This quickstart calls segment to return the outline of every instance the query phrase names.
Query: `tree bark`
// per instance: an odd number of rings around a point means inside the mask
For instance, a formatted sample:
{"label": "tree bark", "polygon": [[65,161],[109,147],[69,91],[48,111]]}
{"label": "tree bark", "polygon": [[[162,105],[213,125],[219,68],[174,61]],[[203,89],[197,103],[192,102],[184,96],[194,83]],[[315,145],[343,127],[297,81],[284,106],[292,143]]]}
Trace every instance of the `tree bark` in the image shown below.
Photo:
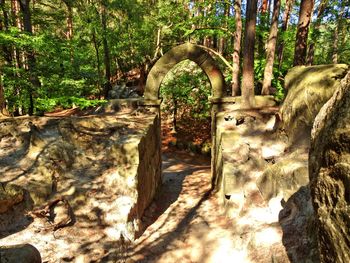
{"label": "tree bark", "polygon": [[343,1],[342,4],[341,9],[337,16],[337,24],[334,30],[334,38],[333,45],[332,60],[333,64],[337,64],[338,62],[338,51],[339,35],[341,24],[341,22],[343,18],[345,7],[345,5]]}
{"label": "tree bark", "polygon": [[329,0],[322,0],[320,4],[319,4],[317,16],[314,26],[314,29],[311,35],[311,44],[310,42],[307,58],[307,65],[309,65],[309,66],[313,64],[315,50],[315,46],[316,40],[319,35],[320,28],[321,22],[325,9],[327,6]]}
{"label": "tree bark", "polygon": [[314,1],[312,0],[301,0],[298,25],[296,36],[294,56],[294,60],[293,64],[294,66],[301,65],[306,65],[307,44],[309,28],[310,23],[313,9]]}
{"label": "tree bark", "polygon": [[[289,22],[290,16],[291,11],[294,4],[294,0],[287,0],[284,12],[282,23],[281,35],[283,36],[286,31],[287,31]],[[278,47],[278,65],[279,71],[281,68],[283,59],[284,45],[284,39],[282,39]]]}
{"label": "tree bark", "polygon": [[[30,105],[28,111],[28,115],[33,115],[34,111],[34,98],[33,94],[34,92],[33,88],[35,89],[40,87],[40,82],[35,71],[36,69],[36,61],[34,53],[34,51],[30,49],[27,52],[27,60],[28,62],[27,69],[29,72],[29,79],[33,86],[29,88],[29,97]],[[33,33],[30,8],[30,0],[19,0],[19,2],[23,18],[23,27],[24,31],[31,35],[33,34]]]}
{"label": "tree bark", "polygon": [[[3,61],[0,57],[0,114],[1,116],[4,112],[6,108],[6,104],[4,94],[3,78],[3,74],[2,70],[4,65],[4,61],[7,61],[8,59],[7,54],[7,50],[5,45],[2,45],[1,48],[1,52],[4,59]],[[4,18],[0,17],[0,32],[3,31],[5,31],[6,27],[6,24],[8,20],[7,14],[5,8],[4,9],[5,0],[0,0],[0,6],[3,13],[3,17]]]}
{"label": "tree bark", "polygon": [[271,86],[271,82],[273,77],[273,68],[275,53],[277,40],[278,28],[278,19],[280,8],[280,0],[274,0],[274,8],[273,12],[272,21],[267,47],[266,54],[267,52],[266,60],[266,64],[264,72],[264,77],[262,91],[262,95],[269,95],[269,91]]}
{"label": "tree bark", "polygon": [[265,54],[264,35],[265,29],[266,31],[269,23],[269,20],[268,15],[269,17],[268,10],[268,0],[262,0],[262,1],[259,14],[260,17],[259,22],[259,29],[256,35],[256,37],[258,44],[258,50],[257,55],[259,59],[262,59],[263,58]]}
{"label": "tree bark", "polygon": [[262,12],[263,14],[267,12],[268,8],[268,0],[262,0],[261,10],[261,14]]}
{"label": "tree bark", "polygon": [[236,29],[234,35],[234,41],[232,59],[233,64],[232,77],[232,96],[238,96],[240,92],[239,87],[239,83],[240,61],[241,44],[242,34],[242,27],[241,6],[241,0],[235,0],[234,7],[235,13],[235,17]]}
{"label": "tree bark", "polygon": [[0,115],[4,115],[4,114],[8,115],[5,113],[6,109],[6,103],[4,91],[3,80],[3,74],[2,70],[3,66],[0,60]]}
{"label": "tree bark", "polygon": [[[219,42],[218,48],[218,52],[222,55],[224,54],[224,52],[226,45],[226,37],[220,37]],[[229,18],[229,16],[230,4],[225,2],[224,5],[224,10],[225,24],[225,28],[227,28],[227,22]]]}
{"label": "tree bark", "polygon": [[254,91],[254,49],[255,39],[256,31],[255,33],[256,26],[257,4],[257,0],[247,0],[246,19],[244,47],[243,54],[244,54],[243,61],[243,68],[242,91],[242,106],[245,108],[251,108],[255,106]]}
{"label": "tree bark", "polygon": [[72,10],[73,4],[71,0],[63,0],[63,1],[67,8],[67,14],[66,23],[67,27],[66,32],[66,37],[68,41],[69,45],[70,53],[70,58],[72,66],[73,66],[74,60],[74,55],[72,43],[71,44],[73,37],[73,8]]}
{"label": "tree bark", "polygon": [[[0,6],[3,16],[4,17],[0,17],[0,31],[7,31],[9,28],[10,23],[8,13],[6,9],[5,8],[5,0],[0,0]],[[12,55],[11,48],[5,45],[1,45],[1,49],[3,57],[4,57],[5,63],[10,65],[12,62]]]}
{"label": "tree bark", "polygon": [[101,1],[101,20],[103,33],[102,37],[102,41],[104,53],[105,74],[104,96],[106,99],[108,96],[108,94],[111,88],[111,83],[110,81],[111,77],[111,73],[110,52],[107,37],[107,10],[105,0]]}
{"label": "tree bark", "polygon": [[96,32],[94,31],[93,30],[92,35],[93,45],[95,50],[96,58],[97,67],[98,81],[98,88],[100,92],[99,93],[99,97],[100,97],[102,92],[101,91],[101,65],[99,52],[99,48],[96,36]]}

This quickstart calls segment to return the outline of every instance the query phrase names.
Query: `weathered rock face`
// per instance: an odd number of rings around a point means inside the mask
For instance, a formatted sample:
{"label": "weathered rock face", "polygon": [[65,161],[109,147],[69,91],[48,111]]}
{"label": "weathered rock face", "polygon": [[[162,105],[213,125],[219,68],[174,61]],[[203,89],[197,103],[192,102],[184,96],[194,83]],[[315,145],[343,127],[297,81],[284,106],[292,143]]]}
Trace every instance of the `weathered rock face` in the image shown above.
{"label": "weathered rock face", "polygon": [[340,81],[345,75],[349,67],[344,64],[340,64],[336,65],[332,65],[302,66],[298,66],[291,69],[285,77],[285,88],[288,92],[280,111],[282,116],[284,129],[296,138],[291,138],[292,141],[297,140],[299,136],[310,132],[314,120],[321,107],[324,105],[333,94]]}
{"label": "weathered rock face", "polygon": [[262,176],[258,179],[257,184],[261,193],[265,200],[269,200],[272,198],[279,196],[283,197],[284,201],[287,201],[291,195],[295,193],[301,186],[306,186],[309,182],[308,171],[307,156],[307,152],[299,151],[295,151],[291,155],[283,157],[283,160],[279,161],[274,164],[267,167],[264,171]]}
{"label": "weathered rock face", "polygon": [[318,243],[321,262],[350,262],[350,153],[350,71],[342,81],[336,92],[328,102],[323,107],[316,118],[312,132],[312,137],[309,161],[309,169],[311,193],[314,208],[316,213],[318,236]]}
{"label": "weathered rock face", "polygon": [[[25,192],[35,208],[46,205],[56,198],[60,198],[72,212],[76,222],[84,222],[89,226],[104,225],[106,235],[117,241],[121,236],[132,241],[142,225],[140,219],[146,207],[150,204],[161,182],[160,128],[158,114],[150,112],[146,114],[139,111],[130,113],[121,112],[80,117],[68,117],[60,118],[46,117],[8,118],[0,121],[0,172],[1,176],[0,195],[0,206],[1,220],[6,220],[6,213],[10,213],[10,208],[23,201]],[[9,224],[1,222],[0,227],[0,233],[5,233]],[[52,213],[56,214],[55,210],[60,211],[59,202],[55,202],[52,206]],[[59,224],[60,219],[56,218],[50,223]],[[8,220],[12,219],[9,214]]]}

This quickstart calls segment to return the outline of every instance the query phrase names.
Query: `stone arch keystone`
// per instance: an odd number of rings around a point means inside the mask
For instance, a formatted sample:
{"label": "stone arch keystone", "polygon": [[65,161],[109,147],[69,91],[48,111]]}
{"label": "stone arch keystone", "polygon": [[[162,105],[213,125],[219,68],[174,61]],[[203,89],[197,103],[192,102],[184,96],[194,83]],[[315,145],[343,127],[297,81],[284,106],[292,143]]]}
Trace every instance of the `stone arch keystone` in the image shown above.
{"label": "stone arch keystone", "polygon": [[159,100],[159,94],[160,86],[163,80],[166,75],[175,65],[184,60],[188,59],[196,63],[205,73],[207,75],[211,85],[213,98],[220,98],[225,96],[226,92],[225,87],[225,83],[223,75],[219,68],[218,68],[214,59],[203,49],[197,45],[189,43],[184,44],[180,45],[173,48],[161,57],[154,65],[148,75],[145,88],[144,97],[147,100]]}

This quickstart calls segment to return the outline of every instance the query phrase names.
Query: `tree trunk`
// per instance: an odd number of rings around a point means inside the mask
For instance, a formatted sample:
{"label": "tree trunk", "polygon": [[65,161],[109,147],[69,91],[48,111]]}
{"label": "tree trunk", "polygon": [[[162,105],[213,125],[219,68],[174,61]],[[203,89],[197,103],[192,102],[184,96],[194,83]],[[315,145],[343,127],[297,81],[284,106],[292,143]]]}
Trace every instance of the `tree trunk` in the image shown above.
{"label": "tree trunk", "polygon": [[329,0],[322,0],[320,4],[319,5],[317,17],[315,22],[314,29],[311,35],[311,44],[310,42],[307,58],[307,65],[309,65],[309,66],[313,64],[315,49],[315,44],[319,35],[320,28],[321,22],[325,9],[327,6]]}
{"label": "tree trunk", "polygon": [[[30,74],[29,79],[33,86],[29,88],[29,97],[30,105],[28,111],[28,115],[33,115],[34,111],[34,105],[33,88],[37,88],[40,87],[40,82],[37,76],[35,71],[36,65],[36,61],[33,50],[29,49],[27,52],[27,58],[28,64],[27,68]],[[19,2],[21,10],[23,17],[23,25],[24,31],[30,34],[30,35],[33,33],[32,28],[31,16],[30,7],[30,0],[19,0]]]}
{"label": "tree trunk", "polygon": [[[218,51],[222,56],[224,53],[224,52],[226,45],[226,37],[220,37],[219,42],[219,46]],[[227,22],[229,18],[230,3],[224,3],[224,9],[225,25],[226,30],[227,28]]]}
{"label": "tree trunk", "polygon": [[[0,6],[3,16],[4,17],[0,17],[0,31],[6,31],[9,29],[10,23],[8,13],[6,9],[5,8],[5,0],[0,0]],[[1,44],[1,51],[4,58],[6,64],[11,65],[12,61],[12,55],[11,48],[3,44],[2,46]]]}
{"label": "tree trunk", "polygon": [[259,28],[258,32],[256,36],[258,44],[258,50],[257,55],[259,59],[262,59],[264,56],[265,52],[264,37],[264,33],[266,29],[267,31],[268,19],[268,0],[262,0],[262,4],[261,4],[259,16],[260,16],[259,23]]}
{"label": "tree trunk", "polygon": [[262,91],[262,95],[269,95],[269,91],[271,86],[271,82],[273,77],[273,67],[277,40],[278,28],[278,19],[280,8],[280,0],[274,0],[274,7],[271,26],[267,47],[266,54],[267,52],[266,60],[266,64],[264,72],[264,77]]}
{"label": "tree trunk", "polygon": [[341,9],[339,12],[337,16],[337,24],[334,30],[333,48],[332,56],[332,60],[333,64],[337,64],[338,62],[338,52],[339,34],[341,25],[341,21],[342,21],[345,8],[345,5],[343,1],[342,3]]}
{"label": "tree trunk", "polygon": [[[287,0],[284,12],[282,23],[281,35],[283,36],[286,31],[287,31],[290,17],[290,15],[294,2],[294,0]],[[282,39],[278,47],[278,65],[279,71],[281,68],[283,59],[284,43],[284,39]]]}
{"label": "tree trunk", "polygon": [[[6,108],[6,106],[4,94],[3,77],[3,73],[2,71],[4,64],[2,59],[0,57],[0,114],[1,116],[4,112]],[[3,18],[0,17],[0,32],[5,30],[6,28],[6,24],[8,20],[7,14],[4,7],[5,2],[4,0],[0,0],[0,6],[3,13]],[[6,61],[8,60],[7,55],[6,45],[1,45],[1,51],[3,58],[4,56],[4,61]]]}
{"label": "tree trunk", "polygon": [[3,65],[1,61],[0,62],[0,115],[7,115],[6,108],[6,103],[4,90],[3,81],[3,71],[2,73]]}
{"label": "tree trunk", "polygon": [[261,11],[260,9],[261,13],[265,14],[267,12],[268,8],[268,0],[262,0]]}
{"label": "tree trunk", "polygon": [[233,64],[232,77],[232,96],[238,96],[240,92],[239,91],[239,83],[240,61],[241,44],[242,34],[242,27],[241,6],[241,0],[235,0],[234,7],[235,13],[235,17],[236,29],[234,35],[234,41],[232,59]]}
{"label": "tree trunk", "polygon": [[100,92],[99,93],[99,97],[100,97],[102,93],[101,88],[101,64],[100,60],[99,49],[96,36],[96,32],[94,31],[93,30],[92,37],[93,43],[95,51],[96,57],[97,68],[98,80],[98,88]]}
{"label": "tree trunk", "polygon": [[300,8],[298,25],[297,29],[295,45],[294,58],[293,66],[301,65],[305,65],[306,61],[307,48],[307,44],[309,28],[310,23],[313,9],[314,1],[312,0],[301,0]]}
{"label": "tree trunk", "polygon": [[245,33],[244,47],[243,54],[244,54],[243,61],[243,67],[242,90],[242,106],[246,108],[250,108],[255,106],[254,91],[254,51],[256,22],[257,6],[257,0],[247,0],[246,18]]}
{"label": "tree trunk", "polygon": [[66,23],[67,27],[66,32],[66,37],[68,41],[69,45],[70,53],[70,58],[72,66],[73,66],[74,61],[73,50],[72,42],[73,36],[73,15],[72,4],[73,4],[71,0],[63,0],[63,1],[67,8],[67,14]]}
{"label": "tree trunk", "polygon": [[103,46],[104,52],[105,75],[104,96],[106,99],[108,96],[108,94],[111,88],[111,81],[110,83],[111,75],[111,71],[110,54],[107,37],[107,10],[105,1],[101,1],[101,19],[103,32],[102,39]]}

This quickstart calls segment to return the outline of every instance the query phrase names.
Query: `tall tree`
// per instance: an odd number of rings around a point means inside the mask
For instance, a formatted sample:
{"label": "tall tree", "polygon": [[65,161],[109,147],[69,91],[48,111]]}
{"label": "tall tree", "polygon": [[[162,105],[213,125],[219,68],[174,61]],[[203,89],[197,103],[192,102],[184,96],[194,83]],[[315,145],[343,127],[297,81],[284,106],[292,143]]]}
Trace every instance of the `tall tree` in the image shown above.
{"label": "tall tree", "polygon": [[333,64],[337,64],[338,62],[338,50],[339,34],[345,9],[345,0],[341,1],[341,6],[339,11],[336,15],[336,25],[334,31],[334,35],[332,60]]}
{"label": "tall tree", "polygon": [[309,28],[310,23],[314,4],[314,0],[301,0],[299,15],[299,19],[298,24],[296,36],[294,56],[294,60],[293,64],[294,66],[301,65],[305,65],[306,61],[307,49],[307,44]]}
{"label": "tall tree", "polygon": [[[283,17],[282,22],[281,35],[284,36],[284,35],[288,28],[290,17],[291,12],[294,2],[294,0],[286,0],[286,3]],[[283,57],[285,42],[283,38],[282,36],[282,38],[278,47],[278,67],[280,71],[282,65]]]}
{"label": "tall tree", "polygon": [[[3,79],[3,73],[2,71],[5,63],[3,59],[0,56],[0,115],[3,114],[4,111],[6,107],[4,92]],[[5,5],[5,0],[0,0],[0,5],[3,16],[0,17],[0,32],[5,30],[5,26],[7,18],[7,13],[6,13],[4,5]],[[2,57],[6,58],[6,54],[7,52],[6,47],[5,45],[1,45],[0,53],[2,56]]]}
{"label": "tall tree", "polygon": [[102,36],[102,40],[104,53],[105,75],[104,95],[105,97],[106,99],[108,96],[108,94],[111,88],[111,67],[110,52],[107,37],[107,4],[106,0],[102,0],[101,3],[101,20],[103,32]]}
{"label": "tall tree", "polygon": [[[36,89],[40,87],[40,82],[36,72],[36,60],[33,49],[29,48],[26,53],[27,61],[27,69],[29,73],[29,79],[32,85],[33,86],[30,86],[28,90],[29,96],[29,105],[28,114],[31,115],[34,113],[34,98],[33,94],[34,92],[33,88],[35,88]],[[23,27],[24,31],[31,35],[33,34],[31,15],[30,4],[30,0],[19,0],[19,2],[21,10],[23,17]]]}
{"label": "tall tree", "polygon": [[69,45],[70,53],[70,58],[72,65],[73,63],[73,47],[72,43],[73,35],[73,4],[72,0],[62,0],[66,6],[67,10],[66,27],[67,27],[66,32],[66,37],[68,41]]}
{"label": "tall tree", "polygon": [[318,7],[317,17],[315,22],[314,24],[314,28],[310,38],[309,51],[308,49],[307,60],[307,65],[312,65],[314,60],[315,46],[316,41],[319,36],[320,32],[321,21],[325,10],[329,1],[330,0],[321,0],[321,1]]}
{"label": "tall tree", "polygon": [[240,0],[235,0],[234,4],[235,16],[235,24],[236,26],[234,36],[234,41],[232,59],[233,64],[232,67],[233,67],[232,74],[232,96],[238,96],[239,94],[239,83],[240,61],[241,44],[242,34],[242,24],[241,7],[242,1]]}
{"label": "tall tree", "polygon": [[[224,20],[224,27],[226,30],[228,25],[227,22],[229,18],[230,8],[230,4],[226,2],[224,2],[223,4],[224,14],[223,12]],[[226,46],[226,36],[221,36],[219,39],[218,52],[221,54],[223,54]]]}
{"label": "tall tree", "polygon": [[256,26],[257,4],[257,0],[247,0],[246,16],[245,31],[244,45],[243,54],[244,54],[243,61],[243,70],[242,75],[243,73],[242,84],[242,106],[246,108],[250,108],[255,106],[254,89],[254,49],[255,39],[256,31],[255,33]]}
{"label": "tall tree", "polygon": [[270,0],[261,0],[261,5],[259,9],[260,13],[259,11],[258,29],[256,33],[257,44],[257,48],[258,50],[257,55],[258,59],[263,59],[263,58],[265,54],[265,47],[264,43],[265,33],[268,29],[269,19],[269,14],[270,10],[268,10],[268,3],[272,1]]}
{"label": "tall tree", "polygon": [[262,94],[264,95],[268,95],[271,86],[271,82],[273,77],[273,67],[275,55],[276,45],[277,41],[278,25],[278,20],[280,8],[280,0],[274,0],[274,7],[271,26],[266,52],[266,64],[264,72],[264,77],[262,90]]}

